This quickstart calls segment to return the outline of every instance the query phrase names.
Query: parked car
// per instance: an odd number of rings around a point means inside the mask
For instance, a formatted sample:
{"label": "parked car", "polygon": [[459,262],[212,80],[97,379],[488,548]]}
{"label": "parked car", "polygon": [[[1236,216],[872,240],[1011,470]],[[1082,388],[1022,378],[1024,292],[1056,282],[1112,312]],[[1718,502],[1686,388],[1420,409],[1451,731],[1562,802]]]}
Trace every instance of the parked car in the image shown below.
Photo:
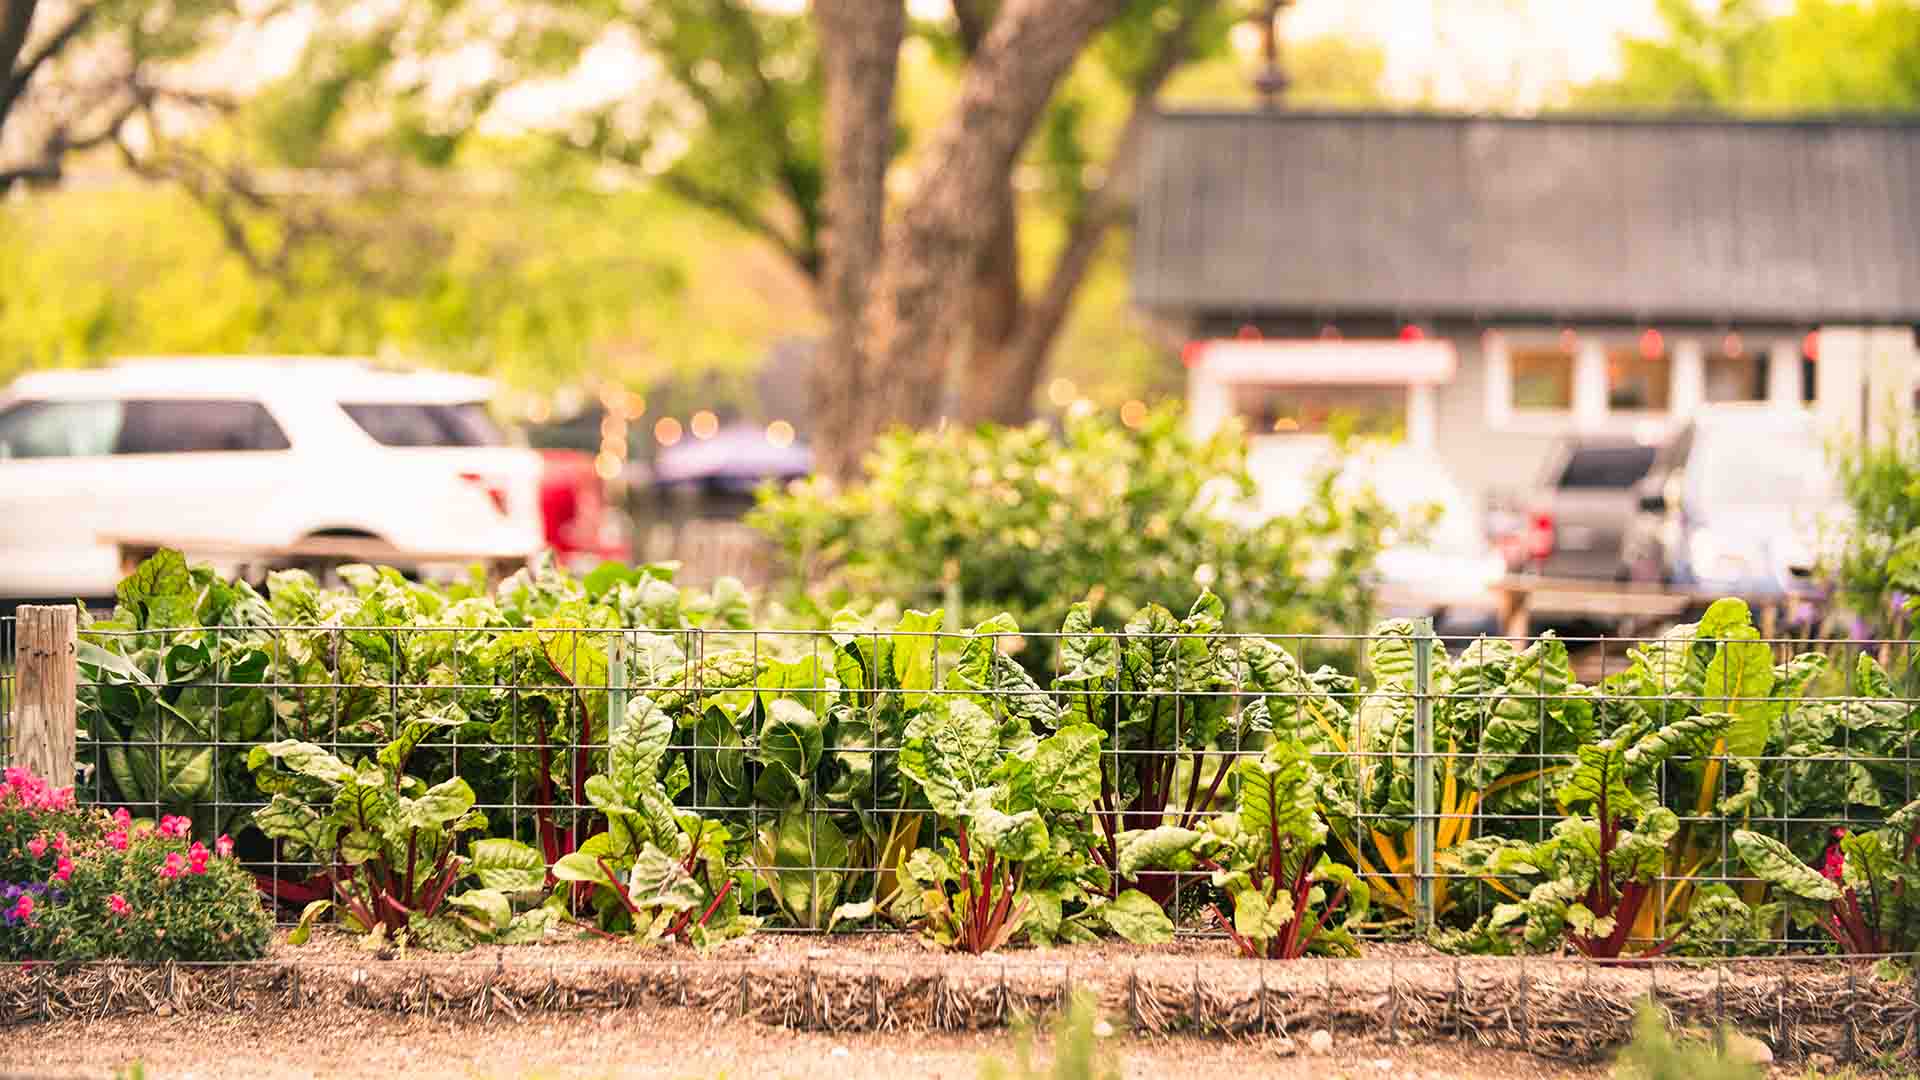
{"label": "parked car", "polygon": [[1846,513],[1834,472],[1810,413],[1758,405],[1720,405],[1700,410],[1662,450],[1636,490],[1636,508],[1623,545],[1630,578],[1762,599],[1812,594],[1821,536]]}
{"label": "parked car", "polygon": [[[1338,484],[1352,490],[1367,488],[1404,521],[1424,524],[1417,535],[1390,541],[1377,559],[1374,570],[1384,616],[1432,616],[1438,631],[1446,636],[1496,632],[1490,588],[1507,572],[1505,562],[1489,541],[1480,509],[1438,460],[1402,446],[1366,447],[1343,458]],[[1258,487],[1257,505],[1244,512],[1251,521],[1294,512],[1307,505],[1311,478],[1335,457],[1331,442],[1307,436],[1257,437],[1249,450],[1248,468]]]}
{"label": "parked car", "polygon": [[1637,486],[1653,465],[1658,447],[1629,439],[1587,438],[1566,442],[1550,459],[1539,488],[1524,498],[1501,544],[1510,569],[1549,577],[1615,580],[1624,577],[1623,542],[1637,503]]}
{"label": "parked car", "polygon": [[20,377],[0,397],[0,595],[13,599],[110,597],[121,571],[112,537],[277,547],[322,535],[376,538],[404,552],[455,554],[478,558],[521,558],[541,548],[540,457],[511,442],[487,412],[492,383],[461,375],[384,371],[367,362],[333,359],[184,358],[129,361],[97,370],[41,372]]}

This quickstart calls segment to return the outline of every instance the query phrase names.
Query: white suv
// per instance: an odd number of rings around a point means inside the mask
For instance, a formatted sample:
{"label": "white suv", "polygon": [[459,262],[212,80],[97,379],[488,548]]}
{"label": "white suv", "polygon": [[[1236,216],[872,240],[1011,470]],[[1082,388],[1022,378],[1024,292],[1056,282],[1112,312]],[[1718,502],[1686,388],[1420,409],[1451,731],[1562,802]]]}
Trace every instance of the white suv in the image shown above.
{"label": "white suv", "polygon": [[275,548],[318,535],[376,538],[406,552],[501,558],[528,556],[541,546],[540,459],[533,450],[511,445],[486,412],[493,385],[486,380],[449,374],[394,372],[361,361],[328,359],[186,358],[129,361],[98,370],[51,371],[25,375],[0,395],[0,598],[110,597],[121,572],[114,538]]}

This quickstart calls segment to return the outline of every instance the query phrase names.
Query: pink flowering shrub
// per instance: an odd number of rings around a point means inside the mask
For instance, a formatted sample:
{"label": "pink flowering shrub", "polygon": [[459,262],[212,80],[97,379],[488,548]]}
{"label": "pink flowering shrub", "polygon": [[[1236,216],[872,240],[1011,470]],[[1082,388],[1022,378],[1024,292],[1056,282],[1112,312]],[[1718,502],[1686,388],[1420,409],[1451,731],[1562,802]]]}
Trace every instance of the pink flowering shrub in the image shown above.
{"label": "pink flowering shrub", "polygon": [[113,958],[147,961],[252,959],[263,954],[271,934],[271,918],[260,902],[251,876],[231,857],[232,841],[223,835],[211,848],[188,838],[187,818],[163,818],[159,825],[136,821],[123,809],[113,813],[75,808],[70,789],[52,789],[23,770],[8,769],[0,786],[0,960],[78,961]]}

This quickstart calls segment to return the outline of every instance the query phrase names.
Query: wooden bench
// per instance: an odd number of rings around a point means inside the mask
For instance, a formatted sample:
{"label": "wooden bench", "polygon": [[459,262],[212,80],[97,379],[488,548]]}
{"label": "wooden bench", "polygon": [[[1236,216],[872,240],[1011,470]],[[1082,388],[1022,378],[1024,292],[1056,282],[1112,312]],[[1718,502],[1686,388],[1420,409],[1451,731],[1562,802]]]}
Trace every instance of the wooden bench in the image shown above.
{"label": "wooden bench", "polygon": [[[1682,588],[1510,574],[1496,582],[1482,595],[1468,598],[1446,597],[1444,607],[1494,611],[1502,634],[1515,639],[1528,637],[1533,617],[1546,616],[1616,619],[1626,622],[1625,633],[1635,633],[1630,624],[1644,620],[1677,621],[1717,600],[1720,594]],[[1441,605],[1441,597],[1422,594],[1421,589],[1381,589],[1375,599],[1404,606]],[[1763,638],[1772,638],[1778,625],[1779,605],[1769,600],[1753,604]]]}
{"label": "wooden bench", "polygon": [[189,557],[234,564],[236,573],[293,567],[323,570],[358,563],[416,568],[431,565],[483,565],[490,581],[499,581],[525,565],[526,557],[472,552],[403,550],[383,541],[364,537],[316,536],[285,547],[222,542],[138,537],[103,536],[100,541],[117,546],[122,576],[130,574],[145,560],[165,548],[178,550]]}

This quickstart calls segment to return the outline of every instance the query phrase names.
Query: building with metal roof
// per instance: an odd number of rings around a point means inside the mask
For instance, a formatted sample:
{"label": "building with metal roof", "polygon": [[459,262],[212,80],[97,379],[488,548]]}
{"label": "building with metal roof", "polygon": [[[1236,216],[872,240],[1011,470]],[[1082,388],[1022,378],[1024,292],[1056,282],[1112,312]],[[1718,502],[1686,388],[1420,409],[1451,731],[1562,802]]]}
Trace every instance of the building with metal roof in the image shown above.
{"label": "building with metal roof", "polygon": [[[1704,402],[1754,400],[1818,409],[1857,430],[1874,393],[1911,400],[1914,326],[1920,323],[1920,121],[1865,119],[1750,120],[1587,116],[1492,118],[1411,113],[1171,112],[1158,117],[1147,144],[1133,250],[1134,302],[1183,339],[1201,426],[1237,411],[1264,432],[1311,434],[1337,411],[1444,453],[1465,486],[1479,493],[1527,482],[1558,440],[1587,433],[1634,433],[1652,439]],[[1445,362],[1430,355],[1435,342],[1453,353]]]}

